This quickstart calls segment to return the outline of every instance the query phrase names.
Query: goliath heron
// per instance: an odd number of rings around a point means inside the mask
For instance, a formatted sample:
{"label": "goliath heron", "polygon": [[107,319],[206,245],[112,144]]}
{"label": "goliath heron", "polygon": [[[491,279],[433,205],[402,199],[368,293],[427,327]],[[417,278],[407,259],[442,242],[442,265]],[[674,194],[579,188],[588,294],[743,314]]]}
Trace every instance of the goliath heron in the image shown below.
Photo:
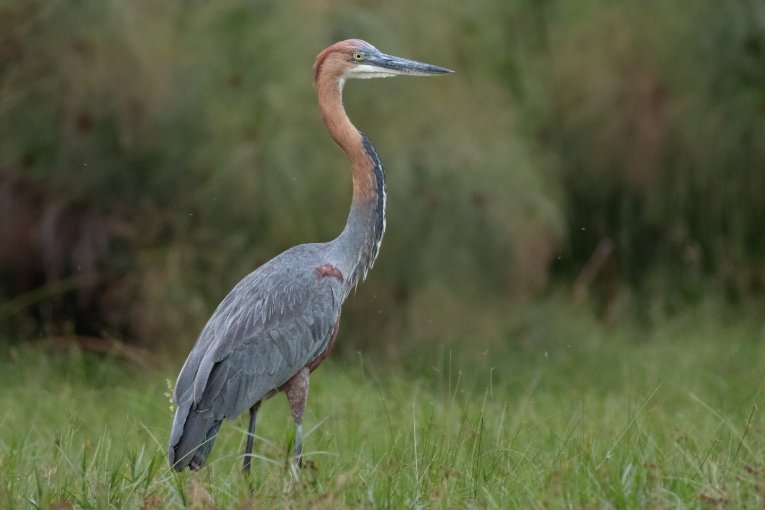
{"label": "goliath heron", "polygon": [[233,419],[249,408],[249,423],[243,465],[245,473],[249,472],[256,416],[261,402],[279,391],[286,392],[296,429],[294,451],[296,465],[301,466],[301,432],[310,374],[330,353],[337,335],[342,304],[356,285],[365,278],[378,253],[385,227],[385,183],[382,165],[371,141],[354,127],[344,110],[341,94],[345,80],[353,78],[378,78],[399,75],[433,75],[449,73],[448,69],[384,54],[365,41],[352,39],[333,44],[320,53],[314,66],[316,88],[323,121],[332,138],[346,154],[351,166],[353,186],[352,204],[345,228],[337,238],[327,243],[302,244],[287,250],[264,264],[240,281],[222,301],[204,327],[181,370],[175,387],[174,398],[177,407],[169,443],[169,464],[177,470],[199,469],[206,460],[224,418]]}

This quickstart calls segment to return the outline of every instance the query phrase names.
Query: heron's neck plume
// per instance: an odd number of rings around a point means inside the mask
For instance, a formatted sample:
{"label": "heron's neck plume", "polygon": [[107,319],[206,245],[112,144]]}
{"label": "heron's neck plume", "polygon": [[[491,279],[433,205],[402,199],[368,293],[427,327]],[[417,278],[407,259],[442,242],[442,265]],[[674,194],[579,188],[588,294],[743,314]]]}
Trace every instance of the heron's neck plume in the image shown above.
{"label": "heron's neck plume", "polygon": [[351,208],[345,228],[338,238],[332,242],[335,255],[344,267],[349,289],[364,278],[376,259],[385,227],[385,179],[382,165],[370,140],[356,129],[345,112],[342,101],[343,79],[324,75],[320,72],[316,81],[319,102],[324,123],[333,139],[347,155],[352,170],[353,186],[353,196]]}

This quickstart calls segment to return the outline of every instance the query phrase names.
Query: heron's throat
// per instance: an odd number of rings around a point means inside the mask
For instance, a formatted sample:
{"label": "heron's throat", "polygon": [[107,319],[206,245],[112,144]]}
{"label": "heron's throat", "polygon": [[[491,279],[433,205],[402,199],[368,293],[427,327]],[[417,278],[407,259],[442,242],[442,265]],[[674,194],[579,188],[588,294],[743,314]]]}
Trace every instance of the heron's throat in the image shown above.
{"label": "heron's throat", "polygon": [[353,181],[353,196],[351,209],[344,230],[334,243],[337,256],[347,277],[346,284],[349,289],[365,278],[377,258],[385,227],[386,190],[384,170],[376,151],[368,137],[358,131],[347,116],[342,103],[343,80],[327,80],[321,75],[317,81],[319,100],[324,122],[333,139],[345,153],[351,166]]}

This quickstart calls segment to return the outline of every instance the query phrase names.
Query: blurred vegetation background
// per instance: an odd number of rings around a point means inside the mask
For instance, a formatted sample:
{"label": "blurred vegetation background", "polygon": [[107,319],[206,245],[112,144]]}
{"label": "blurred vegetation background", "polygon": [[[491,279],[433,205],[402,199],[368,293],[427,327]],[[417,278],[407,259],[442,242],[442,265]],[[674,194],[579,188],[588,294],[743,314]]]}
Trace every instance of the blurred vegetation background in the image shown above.
{"label": "blurred vegetation background", "polygon": [[344,2],[233,0],[0,0],[0,332],[14,341],[71,337],[117,340],[148,348],[186,351],[218,301],[245,274],[292,244],[331,240],[343,227],[350,203],[350,176],[343,156],[326,135],[316,105],[311,66],[318,51],[338,39],[363,37],[385,52],[453,68],[458,72],[448,78],[379,80],[347,86],[345,104],[355,124],[375,141],[388,175],[389,207],[388,230],[378,264],[345,309],[341,349],[374,348],[392,356],[428,344],[504,342],[523,328],[515,314],[541,299],[588,302],[605,321],[624,318],[647,323],[709,300],[736,307],[762,299],[765,288],[765,4],[758,0],[732,0],[722,3],[681,0],[519,0]]}

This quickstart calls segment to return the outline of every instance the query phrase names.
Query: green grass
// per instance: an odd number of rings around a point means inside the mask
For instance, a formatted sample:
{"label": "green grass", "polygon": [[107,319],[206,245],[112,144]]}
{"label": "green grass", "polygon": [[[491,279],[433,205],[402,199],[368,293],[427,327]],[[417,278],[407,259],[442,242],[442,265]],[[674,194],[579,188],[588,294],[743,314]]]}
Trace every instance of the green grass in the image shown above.
{"label": "green grass", "polygon": [[165,445],[171,420],[165,379],[175,377],[179,360],[148,371],[73,351],[64,355],[44,354],[31,348],[5,349],[0,366],[0,508],[171,508],[178,507],[217,508],[284,507],[295,508],[424,507],[447,508],[761,508],[765,499],[765,435],[761,405],[765,359],[765,333],[761,321],[708,318],[699,312],[646,329],[636,326],[606,326],[541,305],[511,331],[508,347],[482,348],[468,355],[442,347],[422,350],[401,366],[377,367],[376,355],[363,353],[329,361],[313,375],[305,426],[307,467],[294,480],[286,466],[293,432],[283,395],[264,403],[258,424],[257,460],[251,481],[253,494],[240,472],[244,418],[225,424],[207,467],[197,474],[169,472],[165,458]]}

